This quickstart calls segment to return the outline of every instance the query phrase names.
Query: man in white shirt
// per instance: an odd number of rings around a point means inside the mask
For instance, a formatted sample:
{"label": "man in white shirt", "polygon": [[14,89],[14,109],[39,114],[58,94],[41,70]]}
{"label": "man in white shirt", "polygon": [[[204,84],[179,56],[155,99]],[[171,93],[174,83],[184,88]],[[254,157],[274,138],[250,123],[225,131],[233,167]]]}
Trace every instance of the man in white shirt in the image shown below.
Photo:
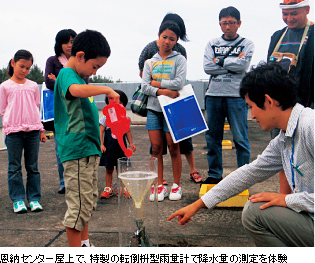
{"label": "man in white shirt", "polygon": [[255,184],[266,180],[281,170],[285,170],[286,180],[280,184],[287,184],[285,188],[289,190],[285,193],[261,193],[252,195],[243,210],[242,221],[245,229],[253,239],[257,246],[314,246],[314,111],[297,103],[297,83],[282,67],[276,64],[261,66],[246,74],[241,84],[240,93],[241,97],[245,98],[248,105],[251,109],[252,118],[256,120],[264,131],[268,131],[274,128],[281,129],[279,136],[273,139],[261,155],[254,161],[237,169],[209,191],[201,198],[192,204],[177,211],[170,216],[169,220],[177,216],[180,225],[184,225],[192,219],[190,218],[203,207],[213,208],[219,203],[247,189]]}

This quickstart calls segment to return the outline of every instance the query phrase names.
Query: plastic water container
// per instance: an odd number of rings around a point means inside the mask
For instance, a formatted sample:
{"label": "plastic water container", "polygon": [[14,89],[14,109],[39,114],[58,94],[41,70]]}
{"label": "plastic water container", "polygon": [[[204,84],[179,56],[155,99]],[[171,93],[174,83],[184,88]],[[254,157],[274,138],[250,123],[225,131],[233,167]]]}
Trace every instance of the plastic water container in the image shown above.
{"label": "plastic water container", "polygon": [[112,99],[109,104],[103,108],[103,113],[106,117],[106,126],[110,128],[113,135],[117,138],[118,142],[126,157],[131,157],[133,153],[132,149],[127,149],[125,146],[123,139],[124,134],[128,132],[130,129],[130,120],[126,115],[126,111],[125,107],[120,104],[116,103],[114,103]]}

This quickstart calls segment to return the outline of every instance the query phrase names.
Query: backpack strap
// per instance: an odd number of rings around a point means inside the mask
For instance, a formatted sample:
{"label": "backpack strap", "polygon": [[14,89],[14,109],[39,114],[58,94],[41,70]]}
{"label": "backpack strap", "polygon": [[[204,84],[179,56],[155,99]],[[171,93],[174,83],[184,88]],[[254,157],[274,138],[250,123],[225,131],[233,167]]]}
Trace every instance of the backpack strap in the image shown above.
{"label": "backpack strap", "polygon": [[153,71],[151,59],[148,59],[144,62],[147,63],[150,69],[151,74],[152,76],[152,71]]}
{"label": "backpack strap", "polygon": [[246,38],[241,38],[236,44],[232,46],[222,59],[223,59],[227,58],[232,51],[242,42],[244,42],[242,41]]}
{"label": "backpack strap", "polygon": [[306,38],[310,25],[310,21],[308,20],[307,24],[304,31],[300,45],[299,50],[297,54],[296,61],[298,61],[299,54],[302,48],[304,42]]}
{"label": "backpack strap", "polygon": [[[231,46],[231,48],[229,50],[221,59],[223,59],[223,60],[228,57],[231,52],[246,38],[241,38],[235,45]],[[213,50],[213,52],[215,52],[214,47],[215,46],[211,46],[211,47]]]}
{"label": "backpack strap", "polygon": [[288,26],[280,38],[272,53],[270,54],[277,52],[279,49],[281,43],[284,37],[288,30]]}
{"label": "backpack strap", "polygon": [[[223,60],[228,57],[231,52],[241,43],[242,43],[245,38],[241,38],[236,44],[232,46],[229,50],[220,60]],[[213,77],[215,77],[218,75],[211,75],[209,79],[208,88],[207,88],[208,90],[211,81]],[[213,50],[214,52],[214,50],[213,46],[211,46]],[[232,73],[231,71],[230,73]]]}

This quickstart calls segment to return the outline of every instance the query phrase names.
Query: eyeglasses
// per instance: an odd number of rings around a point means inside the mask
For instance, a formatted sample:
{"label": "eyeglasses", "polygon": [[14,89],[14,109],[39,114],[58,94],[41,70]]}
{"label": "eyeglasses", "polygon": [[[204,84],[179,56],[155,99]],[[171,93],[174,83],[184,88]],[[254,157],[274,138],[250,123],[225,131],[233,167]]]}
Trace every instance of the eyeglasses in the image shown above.
{"label": "eyeglasses", "polygon": [[232,26],[236,24],[237,23],[239,22],[235,21],[230,21],[228,22],[224,22],[220,23],[222,22],[218,23],[221,25],[219,26],[223,26],[226,27],[227,25]]}

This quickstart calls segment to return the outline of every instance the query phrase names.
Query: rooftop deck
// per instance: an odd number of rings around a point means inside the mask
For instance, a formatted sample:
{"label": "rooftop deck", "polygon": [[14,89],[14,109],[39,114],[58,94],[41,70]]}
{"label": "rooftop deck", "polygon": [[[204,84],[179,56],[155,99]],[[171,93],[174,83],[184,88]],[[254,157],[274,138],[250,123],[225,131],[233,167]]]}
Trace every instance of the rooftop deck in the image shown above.
{"label": "rooftop deck", "polygon": [[[44,209],[41,213],[14,214],[11,201],[8,195],[7,176],[7,150],[0,151],[0,205],[1,209],[0,222],[0,232],[1,238],[0,247],[63,247],[68,246],[66,234],[62,222],[66,209],[64,195],[57,194],[59,183],[54,147],[54,140],[50,139],[40,145],[39,169],[41,173],[42,187],[42,196],[41,203]],[[192,222],[184,226],[179,226],[176,220],[169,222],[167,220],[168,216],[178,209],[195,201],[199,195],[199,185],[189,180],[189,167],[183,155],[182,185],[183,195],[181,201],[171,201],[167,198],[164,202],[158,203],[159,217],[159,232],[161,239],[160,246],[181,247],[250,247],[255,245],[250,237],[246,235],[241,223],[241,208],[216,208],[211,211],[203,208],[194,218]],[[118,247],[118,225],[117,220],[118,200],[116,196],[106,200],[99,200],[97,209],[89,225],[91,243],[98,247]],[[249,121],[249,136],[252,154],[252,161],[266,147],[270,139],[269,133],[263,132],[256,123]],[[204,179],[207,175],[206,146],[204,134],[200,134],[192,138],[195,151],[196,167]],[[149,151],[149,137],[144,125],[133,125],[131,129],[133,136],[134,142],[138,149],[135,155],[140,156],[147,156]],[[274,176],[265,182],[255,185],[249,189],[250,195],[262,191],[279,191],[278,176]],[[224,177],[237,168],[235,149],[223,151],[224,169]],[[170,183],[172,182],[171,163],[169,155],[164,158],[165,179]],[[99,167],[99,179],[98,186],[100,194],[105,185],[105,167]],[[231,132],[226,130],[224,139],[232,139]],[[23,177],[25,182],[26,175],[23,168]]]}

